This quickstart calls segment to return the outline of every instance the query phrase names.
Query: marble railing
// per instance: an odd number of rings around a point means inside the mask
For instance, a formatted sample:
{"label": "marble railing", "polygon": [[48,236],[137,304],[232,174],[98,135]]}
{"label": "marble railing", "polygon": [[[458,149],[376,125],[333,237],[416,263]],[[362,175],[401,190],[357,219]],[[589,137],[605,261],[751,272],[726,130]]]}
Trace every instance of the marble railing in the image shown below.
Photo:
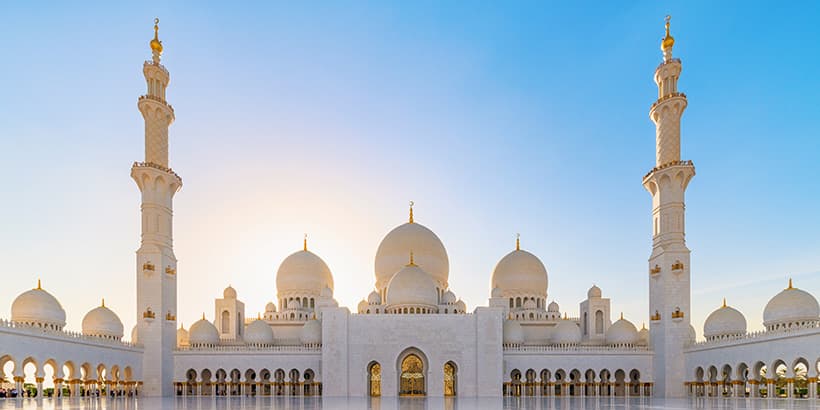
{"label": "marble railing", "polygon": [[149,94],[147,94],[139,96],[138,100],[141,100],[146,99],[154,101],[164,105],[168,107],[172,113],[173,114],[174,114],[174,110],[173,106],[163,99],[157,96]]}
{"label": "marble railing", "polygon": [[642,352],[652,352],[648,346],[572,346],[550,345],[511,345],[505,344],[503,347],[504,352],[539,353],[559,352],[574,353],[614,353],[621,352],[625,353]]}
{"label": "marble railing", "polygon": [[145,60],[144,64],[147,65],[155,66],[156,67],[163,71],[166,75],[170,75],[169,74],[168,70],[161,64],[159,63],[154,63],[153,61],[149,60]]}
{"label": "marble railing", "polygon": [[790,328],[770,331],[765,330],[746,333],[745,335],[727,336],[716,339],[699,341],[688,346],[685,350],[697,350],[710,347],[717,346],[738,345],[742,344],[769,340],[792,336],[808,335],[817,333],[820,334],[820,321],[799,326],[794,326]]}
{"label": "marble railing", "polygon": [[672,161],[653,168],[644,176],[644,180],[645,179],[654,172],[663,169],[673,166],[693,166],[693,160],[685,160],[683,161]]}
{"label": "marble railing", "polygon": [[150,162],[134,162],[132,167],[145,167],[157,169],[171,174],[177,178],[181,183],[182,178],[170,168],[157,164]]}
{"label": "marble railing", "polygon": [[282,352],[305,353],[321,353],[321,344],[310,344],[308,345],[226,345],[204,346],[189,346],[175,348],[179,352],[200,352],[205,353],[238,352]]}
{"label": "marble railing", "polygon": [[110,346],[137,348],[141,348],[143,346],[126,341],[116,339],[85,335],[79,332],[53,329],[11,321],[10,320],[0,319],[0,331],[8,331],[31,335],[44,335],[69,341],[80,341],[87,343]]}
{"label": "marble railing", "polygon": [[681,63],[681,60],[678,58],[672,58],[667,61],[664,61],[660,63],[656,69],[656,70],[663,66],[663,65],[671,63]]}

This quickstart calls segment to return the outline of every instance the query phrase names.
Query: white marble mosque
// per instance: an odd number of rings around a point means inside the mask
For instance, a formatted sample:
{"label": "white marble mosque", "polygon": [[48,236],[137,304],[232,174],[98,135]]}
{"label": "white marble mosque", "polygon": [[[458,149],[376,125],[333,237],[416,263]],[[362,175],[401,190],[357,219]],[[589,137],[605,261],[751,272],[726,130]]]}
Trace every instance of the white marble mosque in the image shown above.
{"label": "white marble mosque", "polygon": [[186,329],[177,323],[177,274],[177,263],[172,244],[172,201],[183,181],[169,166],[168,129],[176,116],[165,98],[170,73],[160,62],[163,47],[156,32],[150,43],[153,58],[142,65],[148,91],[137,100],[145,122],[145,158],[131,167],[131,174],[141,193],[142,236],[136,259],[138,321],[127,339],[120,318],[103,303],[85,315],[81,331],[65,330],[66,314],[56,296],[62,291],[40,285],[22,292],[11,304],[11,318],[0,320],[0,377],[8,390],[22,391],[27,369],[33,369],[36,390],[42,397],[45,374],[52,375],[57,395],[74,397],[98,394],[109,396],[294,396],[381,397],[415,396],[468,398],[514,396],[568,397],[785,397],[817,400],[820,365],[820,309],[816,297],[790,283],[770,298],[761,320],[766,330],[750,333],[743,313],[724,303],[707,318],[700,341],[690,323],[690,252],[684,240],[684,193],[695,172],[693,162],[680,159],[680,122],[688,97],[676,88],[683,64],[672,55],[674,43],[667,23],[661,46],[663,59],[653,74],[659,93],[648,114],[656,126],[656,164],[641,180],[652,199],[652,246],[645,279],[650,291],[646,318],[613,317],[605,291],[593,285],[578,306],[557,306],[548,296],[548,272],[543,262],[518,244],[492,268],[488,304],[469,309],[447,282],[451,275],[446,247],[434,231],[415,220],[411,206],[408,219],[386,234],[375,254],[375,282],[355,309],[339,306],[334,299],[334,278],[330,268],[307,244],[282,261],[276,276],[276,294],[258,317],[248,317],[239,293],[229,285],[214,303],[213,316],[206,315]]}

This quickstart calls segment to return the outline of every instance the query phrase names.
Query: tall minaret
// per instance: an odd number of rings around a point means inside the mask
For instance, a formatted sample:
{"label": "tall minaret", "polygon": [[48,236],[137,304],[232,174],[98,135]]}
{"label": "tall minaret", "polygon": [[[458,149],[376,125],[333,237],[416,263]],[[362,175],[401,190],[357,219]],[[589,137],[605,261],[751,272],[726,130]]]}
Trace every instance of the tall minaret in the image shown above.
{"label": "tall minaret", "polygon": [[159,63],[163,47],[158,38],[158,19],[155,19],[154,38],[150,43],[153,61],[146,61],[143,66],[143,73],[147,83],[147,93],[139,97],[138,107],[145,120],[145,162],[134,162],[130,173],[141,191],[141,224],[142,230],[141,245],[137,253],[137,338],[144,347],[142,372],[143,376],[143,394],[149,396],[165,396],[173,394],[173,350],[176,345],[176,320],[177,304],[176,259],[173,251],[172,234],[172,206],[173,196],[182,186],[181,178],[168,167],[168,127],[174,120],[174,109],[165,101],[165,91],[169,81],[169,72]]}
{"label": "tall minaret", "polygon": [[650,337],[655,356],[654,369],[655,395],[663,397],[680,397],[684,395],[684,382],[686,374],[684,366],[683,348],[689,334],[690,322],[690,252],[685,243],[685,209],[684,196],[688,183],[695,174],[694,166],[691,161],[680,161],[680,119],[687,105],[686,95],[677,91],[677,83],[681,70],[681,61],[672,57],[674,40],[669,31],[669,15],[666,20],[666,34],[662,41],[663,61],[655,71],[654,78],[659,90],[658,100],[652,104],[649,114],[656,127],[656,165],[643,179],[643,184],[652,196],[653,249],[649,261]]}

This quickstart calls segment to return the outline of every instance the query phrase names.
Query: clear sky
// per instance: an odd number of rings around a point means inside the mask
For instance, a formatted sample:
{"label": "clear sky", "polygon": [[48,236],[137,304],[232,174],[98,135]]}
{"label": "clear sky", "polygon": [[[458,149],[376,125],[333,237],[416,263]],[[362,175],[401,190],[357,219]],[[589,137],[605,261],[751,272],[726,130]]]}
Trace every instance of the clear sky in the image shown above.
{"label": "clear sky", "polygon": [[139,244],[139,191],[129,176],[131,163],[143,157],[143,121],[135,102],[145,89],[141,63],[150,57],[153,18],[158,16],[171,82],[167,95],[178,116],[170,130],[171,164],[186,183],[175,199],[175,251],[178,258],[179,318],[188,326],[204,312],[213,319],[213,300],[231,283],[251,316],[276,297],[275,274],[281,260],[301,247],[303,232],[309,233],[309,247],[327,262],[334,274],[337,300],[351,309],[373,289],[373,256],[384,234],[407,219],[407,202],[414,199],[416,220],[437,232],[450,254],[450,288],[472,308],[488,303],[490,274],[496,262],[514,248],[515,232],[521,232],[522,248],[539,255],[549,271],[549,297],[574,317],[591,284],[597,284],[612,301],[613,320],[621,311],[638,326],[648,318],[647,260],[651,242],[650,198],[641,185],[641,177],[654,166],[655,131],[647,110],[657,95],[652,72],[660,62],[664,15],[671,14],[676,55],[685,67],[678,87],[690,97],[682,128],[683,158],[693,160],[698,171],[687,192],[687,240],[692,252],[693,322],[700,335],[704,318],[725,298],[745,313],[751,330],[760,329],[764,304],[793,277],[796,286],[820,296],[820,105],[819,2],[686,2],[416,2],[226,3],[139,2],[128,5],[8,2],[1,5],[4,62],[0,66],[4,95],[0,104],[0,272],[0,316],[8,317],[13,298],[41,280],[66,308],[69,327],[79,331],[82,316],[104,297],[130,330],[135,322],[135,252]]}

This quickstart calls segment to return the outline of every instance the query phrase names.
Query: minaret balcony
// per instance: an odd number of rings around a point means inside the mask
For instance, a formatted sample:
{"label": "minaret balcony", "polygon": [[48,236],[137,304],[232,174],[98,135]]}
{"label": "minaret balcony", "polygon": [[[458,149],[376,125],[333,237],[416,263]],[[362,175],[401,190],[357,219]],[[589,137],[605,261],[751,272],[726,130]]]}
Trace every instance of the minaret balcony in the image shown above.
{"label": "minaret balcony", "polygon": [[693,167],[693,161],[689,160],[684,160],[680,161],[672,161],[655,167],[646,174],[643,179],[644,183],[645,184],[652,174],[656,172],[667,168],[676,167]]}
{"label": "minaret balcony", "polygon": [[150,322],[154,320],[156,316],[155,312],[152,311],[150,307],[149,308],[148,307],[144,313],[143,311],[143,319],[149,322]]}
{"label": "minaret balcony", "polygon": [[686,99],[686,94],[681,92],[674,92],[663,96],[653,103],[650,108],[650,112],[655,109],[658,105],[666,101],[673,99],[679,98]]}
{"label": "minaret balcony", "polygon": [[168,108],[171,112],[172,116],[174,116],[174,109],[171,104],[168,103],[163,99],[157,96],[149,94],[139,96],[138,100],[138,104],[140,104],[144,101],[152,101],[160,104]]}

